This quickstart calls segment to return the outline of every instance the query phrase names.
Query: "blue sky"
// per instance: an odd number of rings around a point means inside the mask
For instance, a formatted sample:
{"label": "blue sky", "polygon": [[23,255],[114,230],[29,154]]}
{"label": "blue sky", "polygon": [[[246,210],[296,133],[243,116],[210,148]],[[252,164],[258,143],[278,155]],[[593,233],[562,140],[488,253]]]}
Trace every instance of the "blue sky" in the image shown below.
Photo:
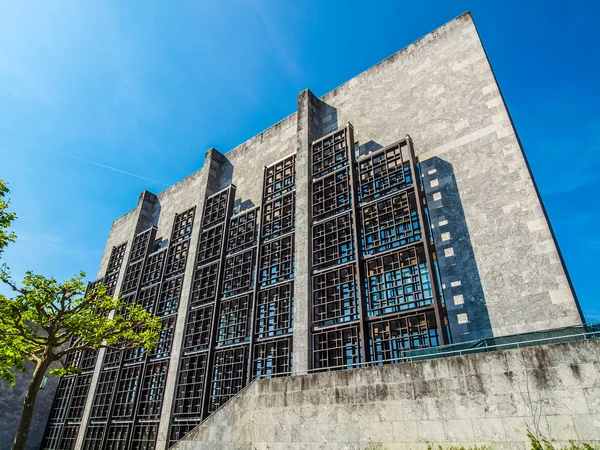
{"label": "blue sky", "polygon": [[59,1],[40,2],[0,0],[0,177],[10,182],[14,209],[20,216],[14,227],[19,239],[3,255],[17,277],[28,269],[65,279],[82,269],[94,278],[112,220],[134,207],[139,193],[146,188],[157,193],[202,166],[205,151],[213,146],[225,152],[295,111],[297,93],[308,87],[319,96],[467,10],[471,10],[523,144],[588,321],[600,321],[600,302],[595,285],[600,273],[596,264],[600,246],[600,211],[597,200],[600,189],[600,50],[600,29],[597,25],[600,5],[593,1],[377,1],[304,1],[262,0],[103,2]]}

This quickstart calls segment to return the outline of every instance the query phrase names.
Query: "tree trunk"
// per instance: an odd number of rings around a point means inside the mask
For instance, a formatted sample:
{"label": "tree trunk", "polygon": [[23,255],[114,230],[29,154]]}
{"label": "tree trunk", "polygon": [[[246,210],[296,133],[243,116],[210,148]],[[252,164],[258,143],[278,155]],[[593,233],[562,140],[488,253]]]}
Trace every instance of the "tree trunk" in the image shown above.
{"label": "tree trunk", "polygon": [[44,378],[45,374],[51,363],[47,358],[38,363],[34,371],[32,380],[28,388],[23,405],[21,418],[16,436],[13,443],[12,450],[24,450],[27,442],[30,427],[33,416],[36,399],[42,382]]}

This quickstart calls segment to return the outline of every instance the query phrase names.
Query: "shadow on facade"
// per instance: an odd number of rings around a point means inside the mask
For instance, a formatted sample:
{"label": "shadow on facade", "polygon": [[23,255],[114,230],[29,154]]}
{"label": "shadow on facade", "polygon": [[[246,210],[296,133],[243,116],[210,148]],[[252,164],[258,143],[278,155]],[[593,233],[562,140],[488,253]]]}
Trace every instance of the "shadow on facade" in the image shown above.
{"label": "shadow on facade", "polygon": [[[461,342],[484,338],[493,336],[487,307],[461,200],[452,164],[437,157],[420,162],[429,209],[429,215],[432,225],[439,266],[452,337],[454,342]],[[466,323],[459,323],[458,317],[466,319]],[[439,185],[432,187],[431,182],[437,180]],[[441,194],[441,198],[434,199],[434,194]]]}

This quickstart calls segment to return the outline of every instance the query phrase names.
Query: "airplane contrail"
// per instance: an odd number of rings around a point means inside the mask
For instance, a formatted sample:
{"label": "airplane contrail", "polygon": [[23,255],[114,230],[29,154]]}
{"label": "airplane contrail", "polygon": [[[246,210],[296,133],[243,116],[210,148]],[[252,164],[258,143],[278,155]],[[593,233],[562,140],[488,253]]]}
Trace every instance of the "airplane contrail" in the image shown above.
{"label": "airplane contrail", "polygon": [[110,166],[73,155],[71,155],[55,150],[20,140],[1,135],[0,134],[0,138],[9,141],[41,150],[46,152],[51,153],[97,166],[113,171],[148,181],[162,185],[169,186],[169,184],[155,180]]}

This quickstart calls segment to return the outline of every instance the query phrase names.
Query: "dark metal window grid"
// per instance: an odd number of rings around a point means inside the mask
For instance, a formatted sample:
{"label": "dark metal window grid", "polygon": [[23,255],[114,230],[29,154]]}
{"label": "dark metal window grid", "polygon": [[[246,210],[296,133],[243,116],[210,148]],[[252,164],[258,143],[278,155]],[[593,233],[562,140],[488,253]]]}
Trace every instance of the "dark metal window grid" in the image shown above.
{"label": "dark metal window grid", "polygon": [[358,178],[357,178],[359,201],[363,203],[382,197],[392,192],[403,189],[411,185],[413,181],[410,159],[410,150],[406,141],[396,144],[370,155],[363,156],[358,161]]}
{"label": "dark metal window grid", "polygon": [[345,168],[336,172],[327,175],[322,178],[313,181],[312,194],[312,213],[313,219],[318,220],[322,219],[346,210],[351,207],[351,190],[349,174],[349,168]]}
{"label": "dark metal window grid", "polygon": [[341,368],[345,366],[349,369],[362,362],[360,335],[359,326],[355,325],[343,328],[333,329],[329,329],[313,332],[313,367],[316,369],[332,367],[337,368]]}
{"label": "dark metal window grid", "polygon": [[98,424],[90,423],[87,427],[83,447],[84,450],[101,450],[102,448],[104,433],[106,428],[106,424]]}
{"label": "dark metal window grid", "polygon": [[283,334],[291,333],[293,326],[293,282],[289,282],[261,290],[258,293],[255,333],[258,339],[277,336]]}
{"label": "dark metal window grid", "polygon": [[190,307],[195,307],[209,303],[215,302],[219,267],[219,262],[216,262],[209,265],[196,268],[192,285],[192,289],[190,303]]}
{"label": "dark metal window grid", "polygon": [[162,277],[164,263],[167,252],[166,248],[153,253],[149,255],[146,261],[142,277],[141,286],[143,287],[147,287],[160,282]]}
{"label": "dark metal window grid", "polygon": [[159,336],[159,340],[156,347],[150,355],[152,359],[156,359],[165,357],[169,356],[172,348],[172,344],[174,335],[174,331],[176,323],[177,315],[172,315],[161,319],[161,330]]}
{"label": "dark metal window grid", "polygon": [[254,348],[253,373],[254,377],[269,377],[290,375],[292,367],[292,337],[285,337],[285,338],[255,343]]}
{"label": "dark metal window grid", "polygon": [[370,324],[372,340],[371,350],[372,356],[372,361],[386,361],[386,363],[398,362],[404,355],[404,351],[430,347],[440,345],[439,331],[435,324],[435,317],[432,311],[425,313],[374,322]]}
{"label": "dark metal window grid", "polygon": [[263,287],[283,281],[287,280],[293,277],[294,271],[294,240],[292,235],[287,235],[282,238],[264,243],[261,248],[259,267],[259,278],[260,286]]}
{"label": "dark metal window grid", "polygon": [[94,399],[92,405],[90,417],[92,419],[105,419],[108,417],[110,405],[113,393],[116,386],[116,383],[118,372],[117,368],[100,372],[99,380],[97,384]]}
{"label": "dark metal window grid", "polygon": [[321,177],[348,164],[349,160],[346,139],[346,129],[344,128],[315,143],[312,147],[312,173],[314,178]]}
{"label": "dark metal window grid", "polygon": [[229,234],[227,250],[230,253],[236,252],[256,244],[257,232],[257,225],[258,209],[252,209],[252,210],[238,214],[230,219]]}
{"label": "dark metal window grid", "polygon": [[220,258],[224,228],[224,224],[202,231],[199,238],[198,247],[197,260],[202,264],[206,264]]}
{"label": "dark metal window grid", "polygon": [[313,310],[312,322],[315,327],[322,327],[357,320],[360,312],[358,302],[356,278],[357,280],[356,268],[355,264],[351,264],[314,275],[312,280],[313,290],[312,306]]}
{"label": "dark metal window grid", "polygon": [[210,326],[212,322],[212,318],[214,306],[210,305],[189,311],[185,331],[183,347],[184,351],[195,351],[208,349],[210,342]]}
{"label": "dark metal window grid", "polygon": [[242,389],[245,384],[248,355],[248,345],[228,349],[219,350],[215,352],[215,360],[211,380],[211,396],[209,400],[209,412],[213,412],[217,409],[229,399]]}
{"label": "dark metal window grid", "polygon": [[[114,419],[130,419],[133,417],[134,407],[138,392],[143,365],[137,365],[133,366],[123,367],[120,372],[118,382],[116,383],[115,396],[113,404],[112,417]],[[110,432],[110,425],[109,427],[109,434]]]}
{"label": "dark metal window grid", "polygon": [[65,425],[63,429],[59,445],[60,450],[74,450],[77,436],[79,429],[79,424],[72,424],[68,425]]}
{"label": "dark metal window grid", "polygon": [[249,290],[253,285],[255,257],[256,250],[252,248],[228,257],[225,260],[222,293],[223,297],[233,296]]}
{"label": "dark metal window grid", "polygon": [[261,226],[262,232],[262,237],[265,241],[273,239],[294,231],[295,227],[295,192],[291,192],[264,204],[263,209],[262,222]]}
{"label": "dark metal window grid", "polygon": [[355,254],[352,218],[350,213],[346,213],[329,219],[323,222],[313,225],[312,234],[312,262],[314,268],[323,268],[334,265],[341,265],[355,259]]}
{"label": "dark metal window grid", "polygon": [[374,257],[366,261],[367,291],[367,306],[369,315],[379,315],[399,312],[420,307],[433,305],[433,289],[430,272],[426,264],[423,246],[419,246]]}
{"label": "dark metal window grid", "polygon": [[133,292],[137,290],[143,266],[143,261],[139,261],[132,264],[129,264],[126,268],[121,290],[122,294],[127,294]]}
{"label": "dark metal window grid", "polygon": [[421,240],[422,232],[418,214],[417,205],[414,192],[402,192],[389,197],[385,198],[362,208],[362,224],[363,248],[366,254],[372,254],[411,244]]}
{"label": "dark metal window grid", "polygon": [[201,420],[196,420],[198,421],[174,422],[171,426],[170,433],[169,442],[168,446],[170,447],[174,445],[178,441],[200,424]]}
{"label": "dark metal window grid", "polygon": [[93,374],[92,373],[88,373],[77,376],[67,416],[67,419],[77,420],[81,420],[83,416],[83,413]]}
{"label": "dark metal window grid", "polygon": [[250,293],[238,296],[227,299],[222,299],[219,303],[219,310],[217,334],[216,338],[217,346],[231,345],[245,341],[249,339],[249,323],[250,309],[252,302],[253,294]]}
{"label": "dark metal window grid", "polygon": [[139,397],[137,417],[145,419],[159,419],[160,417],[169,361],[168,360],[149,363],[146,366]]}
{"label": "dark metal window grid", "polygon": [[286,193],[294,189],[295,187],[295,168],[296,156],[292,155],[270,166],[265,168],[263,192],[263,197],[264,201],[269,201]]}
{"label": "dark metal window grid", "polygon": [[143,423],[141,424],[136,424],[133,429],[130,450],[154,450],[158,434],[159,423]]}
{"label": "dark metal window grid", "polygon": [[106,435],[105,450],[126,450],[129,442],[129,433],[131,428],[131,424],[120,424],[114,423],[108,425]]}
{"label": "dark metal window grid", "polygon": [[108,274],[116,272],[119,272],[125,255],[126,246],[126,242],[117,246],[113,247],[111,253],[107,267],[106,272]]}
{"label": "dark metal window grid", "polygon": [[183,281],[183,275],[177,277],[163,282],[162,284],[161,291],[157,305],[155,314],[161,316],[172,314],[177,312],[179,306],[181,294],[181,289]]}
{"label": "dark metal window grid", "polygon": [[228,198],[229,193],[228,190],[224,190],[216,194],[207,198],[205,202],[203,220],[202,228],[205,230],[210,227],[225,220],[226,219]]}
{"label": "dark metal window grid", "polygon": [[182,357],[179,371],[173,409],[173,415],[179,417],[201,417],[203,412],[202,409],[202,403],[204,392],[204,383],[207,367],[207,353],[203,353],[194,355]]}

